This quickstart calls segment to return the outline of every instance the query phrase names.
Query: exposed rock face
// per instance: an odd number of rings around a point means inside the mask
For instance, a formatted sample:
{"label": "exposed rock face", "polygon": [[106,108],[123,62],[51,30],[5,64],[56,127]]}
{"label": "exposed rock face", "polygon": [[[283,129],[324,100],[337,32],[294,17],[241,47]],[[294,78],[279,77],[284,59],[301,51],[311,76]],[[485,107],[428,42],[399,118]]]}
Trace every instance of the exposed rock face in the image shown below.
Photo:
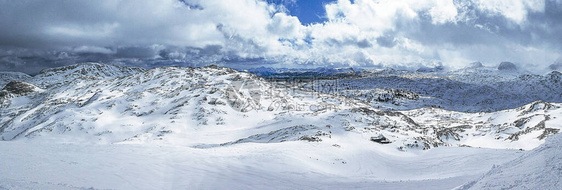
{"label": "exposed rock face", "polygon": [[442,66],[438,66],[430,68],[428,67],[424,67],[420,68],[417,70],[415,71],[420,72],[434,72],[443,71],[445,68]]}
{"label": "exposed rock face", "polygon": [[114,65],[98,63],[80,63],[78,64],[70,65],[62,67],[45,69],[31,79],[26,81],[31,83],[43,89],[46,89],[54,87],[63,86],[79,78],[82,80],[105,80],[128,76],[137,73],[145,72],[146,69],[135,67],[123,67]]}
{"label": "exposed rock face", "polygon": [[[546,76],[546,80],[552,83],[553,84],[562,84],[562,73],[561,73],[557,71],[553,71],[547,75]],[[552,85],[550,86],[554,86],[556,85]]]}
{"label": "exposed rock face", "polygon": [[555,63],[549,66],[547,67],[551,70],[562,70],[562,63]]}
{"label": "exposed rock face", "polygon": [[[157,68],[131,74],[132,70],[92,63],[52,69],[23,82],[12,82],[4,87],[0,85],[0,140],[9,140],[25,138],[40,138],[51,135],[68,135],[72,138],[78,134],[83,139],[113,143],[134,141],[145,142],[184,138],[187,125],[196,132],[201,128],[222,128],[232,126],[243,126],[244,133],[225,136],[224,140],[198,141],[188,139],[184,142],[199,147],[228,146],[243,143],[279,143],[287,141],[301,141],[332,144],[340,139],[358,138],[373,145],[384,144],[391,148],[424,150],[442,146],[465,146],[532,149],[540,144],[542,139],[562,130],[562,104],[548,102],[559,102],[562,86],[560,72],[554,71],[547,76],[529,75],[515,78],[516,72],[498,75],[495,68],[469,69],[467,75],[477,74],[472,78],[498,77],[509,75],[512,79],[492,79],[473,82],[492,85],[485,88],[471,84],[452,80],[444,73],[437,74],[401,73],[394,71],[391,77],[374,75],[366,79],[360,78],[339,79],[333,86],[342,89],[357,84],[358,90],[348,94],[334,95],[311,91],[299,86],[288,88],[283,84],[269,82],[252,74],[214,66],[194,68],[170,67]],[[436,97],[466,95],[469,99],[449,99],[453,101],[479,98],[475,102],[491,104],[502,99],[524,101],[508,94],[502,97],[499,92],[511,90],[530,96],[537,94],[553,94],[539,99],[546,99],[519,108],[487,113],[463,113],[428,107],[403,111],[377,109],[360,101],[372,98],[368,101],[413,102],[423,106],[440,105],[422,103]],[[315,88],[331,85],[314,81]],[[371,84],[393,84],[388,86],[379,86],[369,89]],[[471,91],[471,94],[457,94],[458,91]],[[488,98],[491,92],[501,98]],[[428,94],[422,89],[442,94]],[[400,89],[386,88],[399,85]],[[501,103],[493,106],[502,105],[514,105]],[[365,97],[358,100],[352,97]],[[466,101],[465,105],[473,102]]]}
{"label": "exposed rock face", "polygon": [[24,96],[35,91],[36,91],[37,87],[31,84],[25,82],[17,81],[12,81],[5,85],[5,87],[1,90],[0,91],[0,106],[1,108],[3,104],[5,104],[8,99],[20,96]]}
{"label": "exposed rock face", "polygon": [[480,62],[474,62],[469,64],[469,68],[478,68],[483,67],[483,64]]}
{"label": "exposed rock face", "polygon": [[11,81],[13,82],[9,82],[3,89],[11,93],[19,95],[24,95],[34,91],[35,88],[37,88],[33,85],[25,82],[17,81]]}
{"label": "exposed rock face", "polygon": [[517,70],[517,69],[516,65],[510,62],[501,62],[499,66],[498,65],[498,70],[505,70],[510,71]]}
{"label": "exposed rock face", "polygon": [[323,140],[318,137],[314,136],[305,135],[300,137],[299,136],[299,140],[312,142],[320,142]]}
{"label": "exposed rock face", "polygon": [[11,81],[25,81],[31,78],[32,77],[24,73],[16,72],[6,72],[0,71],[0,88],[4,86]]}
{"label": "exposed rock face", "polygon": [[370,138],[371,141],[376,142],[382,144],[388,144],[392,142],[384,136],[382,135],[378,135],[380,136],[375,136]]}
{"label": "exposed rock face", "polygon": [[12,95],[6,91],[2,90],[0,90],[0,106],[1,104],[5,98],[10,98],[14,96]]}

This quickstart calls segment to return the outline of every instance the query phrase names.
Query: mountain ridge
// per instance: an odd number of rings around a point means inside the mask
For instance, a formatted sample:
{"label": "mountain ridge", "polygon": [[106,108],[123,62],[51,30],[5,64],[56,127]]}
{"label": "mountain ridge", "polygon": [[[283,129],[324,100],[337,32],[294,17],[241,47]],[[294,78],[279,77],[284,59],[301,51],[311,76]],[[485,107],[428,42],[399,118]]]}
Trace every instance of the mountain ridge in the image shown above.
{"label": "mountain ridge", "polygon": [[[83,64],[72,68],[44,71],[67,74],[77,77],[61,81],[52,80],[61,78],[54,74],[35,76],[30,82],[50,87],[23,96],[4,98],[0,111],[0,135],[3,140],[21,139],[52,138],[72,139],[80,142],[123,143],[137,142],[141,143],[158,142],[201,147],[213,147],[248,142],[259,142],[263,143],[305,140],[310,141],[329,142],[334,138],[347,141],[338,136],[364,136],[383,137],[389,141],[388,145],[404,151],[411,149],[429,149],[442,146],[466,146],[496,148],[531,149],[541,144],[545,137],[557,132],[562,128],[556,115],[562,110],[560,104],[537,101],[519,108],[487,113],[463,113],[434,108],[423,108],[404,111],[393,111],[377,109],[362,101],[337,95],[312,91],[306,88],[279,86],[253,74],[215,66],[194,68],[164,67],[130,73],[128,69],[118,70],[115,76],[91,77],[75,74]],[[222,134],[226,128],[241,132],[234,134]],[[205,135],[221,136],[212,140],[204,140]],[[99,68],[107,68],[96,64],[86,64]],[[285,139],[281,141],[270,141],[273,139]],[[371,141],[370,137],[364,140]]]}

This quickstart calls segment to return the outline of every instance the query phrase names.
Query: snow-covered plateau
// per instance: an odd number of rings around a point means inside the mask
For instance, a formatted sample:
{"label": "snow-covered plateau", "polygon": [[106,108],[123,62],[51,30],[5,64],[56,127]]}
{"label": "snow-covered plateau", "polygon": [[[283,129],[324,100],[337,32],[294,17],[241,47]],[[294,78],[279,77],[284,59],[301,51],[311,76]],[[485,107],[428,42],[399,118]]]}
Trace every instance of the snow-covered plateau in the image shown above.
{"label": "snow-covered plateau", "polygon": [[397,71],[393,70],[351,71],[320,76],[263,78],[255,74],[214,66],[193,68],[179,67],[162,67],[150,69],[109,65],[98,63],[84,63],[64,67],[47,69],[34,76],[21,73],[0,72],[0,157],[0,189],[352,189],[562,189],[562,173],[560,147],[562,123],[562,74],[556,70],[544,75],[533,75],[517,71],[477,67],[448,72]]}

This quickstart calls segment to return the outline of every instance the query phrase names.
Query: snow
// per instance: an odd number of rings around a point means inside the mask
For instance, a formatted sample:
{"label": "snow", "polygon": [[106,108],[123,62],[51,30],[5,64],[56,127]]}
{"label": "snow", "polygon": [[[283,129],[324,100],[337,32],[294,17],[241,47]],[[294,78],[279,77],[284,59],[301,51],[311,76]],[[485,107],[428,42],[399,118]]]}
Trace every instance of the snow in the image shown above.
{"label": "snow", "polygon": [[[0,110],[1,137],[5,140],[21,138],[45,138],[96,143],[144,143],[163,142],[176,145],[213,147],[248,142],[268,143],[309,139],[325,140],[342,136],[369,140],[373,136],[384,135],[388,140],[390,147],[401,149],[428,149],[441,146],[468,146],[490,148],[531,149],[540,145],[549,134],[562,128],[560,115],[562,111],[560,104],[537,101],[519,108],[488,113],[464,113],[432,108],[421,108],[408,111],[396,112],[375,109],[359,100],[322,93],[315,93],[305,89],[280,87],[251,74],[218,67],[188,68],[170,67],[142,71],[98,64],[88,63],[45,71],[29,80],[38,84],[52,83],[66,85],[47,85],[47,89],[35,91],[29,95],[7,99]],[[89,78],[76,75],[84,71],[92,71]],[[60,75],[76,77],[60,79]],[[405,93],[405,91],[390,91],[394,93]]]}
{"label": "snow", "polygon": [[27,80],[31,78],[32,77],[24,73],[16,72],[10,72],[0,71],[0,88],[4,87],[6,84],[12,81],[22,81]]}
{"label": "snow", "polygon": [[[213,66],[197,68],[165,67],[147,70],[92,63],[87,63],[47,70],[25,81],[40,87],[28,94],[0,97],[0,151],[9,153],[0,155],[0,189],[173,189],[184,188],[207,189],[261,189],[274,187],[284,189],[374,189],[450,189],[488,183],[482,175],[495,165],[509,169],[512,159],[543,149],[552,134],[558,133],[562,128],[562,103],[532,100],[543,92],[557,92],[560,81],[557,72],[545,76],[519,75],[521,71],[504,73],[481,67],[452,72],[417,73],[385,70],[369,72],[362,78],[344,78],[349,83],[336,83],[336,90],[356,83],[360,90],[318,92],[310,89],[315,85],[326,85],[330,82],[299,85],[268,81],[253,74]],[[512,90],[520,92],[506,96],[534,101],[514,107],[525,101],[509,103],[512,99],[506,99],[481,107],[463,107],[471,102],[458,103],[458,95],[478,89],[473,100],[487,100],[495,91],[488,93],[488,89],[509,89],[521,83],[526,84]],[[425,101],[459,107],[458,111],[423,106]],[[397,102],[391,103],[369,102],[365,97],[381,95]],[[379,88],[375,85],[401,85],[405,88]],[[421,94],[414,89],[427,88],[434,93]],[[550,100],[560,100],[559,94],[549,94]],[[384,143],[372,142],[373,138],[385,138]],[[488,82],[493,87],[483,87],[475,84]],[[524,170],[511,170],[515,176]],[[334,70],[339,74],[348,70]],[[489,108],[496,111],[482,112]]]}
{"label": "snow", "polygon": [[545,75],[532,75],[522,71],[500,72],[496,68],[484,67],[475,67],[446,72],[429,72],[431,73],[392,70],[370,71],[365,71],[359,74],[341,78],[317,80],[296,85],[323,92],[361,100],[376,108],[388,110],[408,110],[429,107],[439,107],[449,110],[467,112],[490,112],[516,108],[538,100],[542,100],[550,102],[562,102],[562,82],[559,72],[554,71]]}
{"label": "snow", "polygon": [[0,143],[0,151],[11,154],[0,154],[0,171],[10,171],[0,173],[0,189],[54,188],[59,189],[181,189],[185,188],[204,189],[262,189],[267,188],[290,189],[325,189],[329,188],[392,189],[399,188],[414,189],[449,189],[468,181],[492,166],[506,162],[521,154],[519,151],[466,148],[439,148],[428,151],[412,153],[404,153],[373,146],[353,146],[344,143],[340,147],[304,142],[267,143],[248,143],[227,147],[201,149],[181,146],[116,144],[106,145],[94,145],[16,141]]}
{"label": "snow", "polygon": [[488,172],[478,179],[457,188],[458,190],[471,189],[562,189],[562,135],[558,134],[551,137],[543,144],[535,149],[524,153],[519,157],[506,163],[500,165],[496,165]]}

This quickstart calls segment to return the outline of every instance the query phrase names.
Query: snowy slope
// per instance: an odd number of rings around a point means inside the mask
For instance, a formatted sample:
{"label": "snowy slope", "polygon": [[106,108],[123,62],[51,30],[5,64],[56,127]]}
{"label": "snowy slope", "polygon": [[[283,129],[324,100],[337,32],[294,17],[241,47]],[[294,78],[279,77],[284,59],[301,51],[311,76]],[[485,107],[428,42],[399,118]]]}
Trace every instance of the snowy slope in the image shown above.
{"label": "snowy slope", "polygon": [[[23,139],[54,139],[58,141],[98,143],[160,143],[184,145],[205,148],[253,142],[274,143],[289,141],[305,141],[337,144],[356,139],[370,143],[382,143],[386,146],[405,151],[409,149],[428,149],[441,146],[469,146],[491,148],[531,149],[541,144],[547,136],[558,132],[561,128],[561,104],[540,101],[515,109],[489,113],[463,113],[431,108],[425,108],[401,112],[388,111],[375,109],[357,100],[295,88],[289,88],[272,84],[255,75],[213,66],[197,68],[164,67],[131,74],[129,69],[90,63],[48,70],[30,80],[29,82],[49,88],[36,90],[24,95],[1,97],[0,136],[3,140]],[[66,78],[57,77],[61,72]]]}
{"label": "snowy slope", "polygon": [[531,151],[525,153],[514,160],[501,165],[496,165],[488,172],[480,178],[474,181],[468,183],[456,189],[542,189],[562,189],[562,135],[555,135],[550,138],[542,145]]}
{"label": "snowy slope", "polygon": [[[194,130],[215,130],[224,131],[225,125],[230,130],[256,127],[259,122],[268,121],[295,104],[293,97],[270,98],[277,92],[271,91],[261,93],[260,89],[270,89],[267,83],[252,74],[239,73],[230,69],[212,67],[198,68],[159,68],[118,78],[85,78],[81,76],[68,82],[64,77],[64,85],[45,85],[45,82],[58,83],[50,77],[58,76],[48,71],[30,81],[36,84],[51,87],[46,91],[32,93],[26,96],[8,99],[2,110],[1,125],[2,139],[9,140],[16,138],[63,134],[70,138],[86,139],[91,138],[105,142],[115,142],[154,139],[162,139],[161,136],[170,135],[174,138],[184,139],[184,135],[194,135],[187,142],[195,142],[199,135],[187,132]],[[300,101],[299,106],[307,107],[313,104],[330,104],[329,102],[310,99]],[[242,85],[249,85],[253,88],[243,89]],[[47,77],[49,80],[38,80]],[[251,94],[257,91],[261,94]],[[251,97],[257,95],[261,97]]]}
{"label": "snowy slope", "polygon": [[2,87],[8,83],[12,81],[23,81],[27,80],[32,77],[24,73],[16,72],[6,72],[0,71],[0,87]]}
{"label": "snowy slope", "polygon": [[280,143],[247,143],[234,146],[206,149],[200,149],[182,146],[117,144],[109,145],[59,144],[52,141],[35,142],[17,141],[0,141],[0,152],[7,152],[11,154],[0,154],[0,171],[10,171],[0,173],[0,189],[374,189],[451,189],[475,178],[493,166],[504,163],[520,155],[520,151],[446,147],[420,152],[400,152],[370,143],[350,144],[341,144],[340,148],[327,144],[310,143],[301,141]]}
{"label": "snowy slope", "polygon": [[428,73],[422,72],[400,71],[389,69],[385,70],[365,71],[358,77],[338,78],[331,80],[318,80],[298,85],[321,92],[340,95],[350,98],[361,100],[377,108],[391,110],[408,110],[426,107],[440,107],[445,109],[466,112],[490,112],[516,108],[538,100],[543,100],[549,102],[562,102],[562,73],[554,71],[544,75],[534,75],[519,71],[504,72],[494,68],[478,67],[448,72],[432,72]]}
{"label": "snowy slope", "polygon": [[449,145],[480,147],[493,148],[511,148],[532,149],[543,143],[545,138],[552,134],[558,133],[562,127],[562,121],[560,117],[562,114],[561,104],[550,103],[542,101],[537,101],[519,108],[489,113],[471,113],[453,112],[440,109],[430,108],[426,108],[408,111],[403,112],[414,120],[427,123],[421,127],[427,130],[424,132],[429,134],[434,133],[437,138]]}
{"label": "snowy slope", "polygon": [[[88,63],[47,70],[22,82],[7,83],[0,92],[0,150],[12,154],[0,154],[0,172],[0,181],[0,189],[172,189],[192,187],[206,189],[261,189],[271,187],[286,189],[344,188],[383,189],[452,189],[475,179],[493,166],[509,162],[523,153],[519,149],[529,150],[539,146],[562,129],[562,104],[545,101],[533,101],[519,107],[492,112],[467,113],[428,107],[402,111],[378,109],[370,103],[347,95],[324,93],[281,82],[270,82],[254,74],[213,66],[196,68],[164,67],[147,70],[92,63]],[[415,88],[401,90],[383,89],[375,92],[387,94],[390,99],[398,97],[415,101],[425,96],[416,96]],[[544,76],[505,75],[497,84],[527,78],[531,81],[551,80],[555,85],[558,73]],[[402,73],[391,78],[399,83],[405,79],[444,80],[441,76],[405,73],[398,71],[381,71],[388,73]],[[350,79],[350,81],[369,85],[367,78]],[[447,89],[451,86],[435,87],[435,89]]]}
{"label": "snowy slope", "polygon": [[25,81],[36,85],[42,88],[50,88],[56,86],[60,86],[73,81],[77,79],[86,80],[93,80],[108,79],[126,76],[136,73],[142,72],[146,71],[146,69],[135,67],[125,67],[107,64],[98,63],[90,62],[85,63],[81,63],[62,67],[45,69],[43,70],[37,75],[30,79]]}

